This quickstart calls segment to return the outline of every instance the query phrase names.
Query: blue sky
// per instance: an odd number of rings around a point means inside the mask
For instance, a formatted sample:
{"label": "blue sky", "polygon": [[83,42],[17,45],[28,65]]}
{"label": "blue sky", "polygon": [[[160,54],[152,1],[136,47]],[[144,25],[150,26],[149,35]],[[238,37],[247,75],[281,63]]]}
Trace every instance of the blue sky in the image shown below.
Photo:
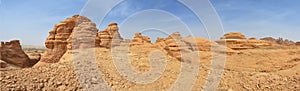
{"label": "blue sky", "polygon": [[[193,13],[193,12],[183,5],[173,0],[125,0],[110,11],[107,16],[101,21],[93,17],[90,18],[99,26],[99,30],[103,30],[109,22],[117,22],[120,26],[120,32],[124,38],[129,38],[133,37],[134,33],[139,31],[143,31],[144,35],[150,36],[154,40],[159,36],[164,37],[173,32],[178,31],[182,33],[185,36],[192,34],[196,36],[208,38],[208,36],[202,24]],[[282,37],[296,41],[300,41],[300,18],[298,17],[300,14],[300,0],[210,0],[219,15],[223,25],[225,33],[227,32],[236,31],[244,33],[248,37],[255,37],[259,38],[266,37]],[[0,0],[0,39],[1,41],[5,40],[20,39],[23,45],[43,45],[48,33],[53,27],[56,24],[68,17],[70,17],[75,14],[80,14],[82,10],[87,2],[86,0]],[[95,16],[98,13],[107,13],[95,8],[93,10]],[[95,6],[89,6],[92,7],[96,7],[103,4],[94,3]]]}

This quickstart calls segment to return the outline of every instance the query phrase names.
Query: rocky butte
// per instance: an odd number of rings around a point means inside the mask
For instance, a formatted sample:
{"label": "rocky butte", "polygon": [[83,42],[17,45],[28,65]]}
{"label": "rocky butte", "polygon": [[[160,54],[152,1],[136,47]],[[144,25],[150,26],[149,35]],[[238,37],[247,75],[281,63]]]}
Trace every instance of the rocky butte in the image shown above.
{"label": "rocky butte", "polygon": [[45,43],[47,49],[46,51],[41,58],[41,60],[34,66],[36,67],[44,65],[48,63],[55,63],[59,62],[63,55],[67,53],[73,54],[71,53],[73,52],[67,52],[68,50],[81,49],[88,48],[101,47],[110,48],[113,46],[117,46],[123,39],[120,35],[118,31],[119,29],[117,25],[117,23],[110,23],[106,29],[99,32],[97,28],[95,23],[91,22],[91,20],[84,16],[75,15],[71,18],[68,18],[60,23],[55,25],[53,29],[49,32],[49,35]]}
{"label": "rocky butte", "polygon": [[250,49],[257,48],[261,46],[270,46],[273,44],[269,42],[264,40],[258,40],[255,38],[251,38],[247,39],[242,33],[238,32],[231,32],[224,35],[224,36],[220,38],[221,40],[216,41],[217,43],[222,44],[222,41],[225,41],[226,42],[226,46],[232,49],[238,50],[245,49]]}
{"label": "rocky butte", "polygon": [[41,58],[41,60],[34,66],[44,65],[42,64],[49,63],[55,63],[59,61],[60,59],[64,54],[67,50],[67,44],[68,46],[67,38],[68,40],[73,31],[73,29],[79,25],[84,22],[90,22],[90,20],[83,16],[75,15],[71,18],[68,18],[65,20],[55,25],[53,29],[49,32],[49,35],[46,40],[45,45],[47,49]]}

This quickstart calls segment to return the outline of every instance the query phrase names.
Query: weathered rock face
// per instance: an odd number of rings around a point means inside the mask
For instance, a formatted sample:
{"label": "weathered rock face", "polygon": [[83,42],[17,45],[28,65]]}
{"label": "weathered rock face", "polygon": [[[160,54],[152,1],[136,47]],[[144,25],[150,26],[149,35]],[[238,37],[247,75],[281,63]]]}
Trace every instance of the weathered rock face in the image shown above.
{"label": "weathered rock face", "polygon": [[49,33],[49,35],[45,42],[46,48],[48,48],[43,55],[40,61],[37,65],[42,64],[44,64],[40,62],[49,63],[54,63],[59,61],[62,56],[67,50],[67,43],[68,45],[67,38],[68,40],[70,36],[73,31],[74,28],[84,22],[92,22],[87,17],[76,15],[75,14],[72,18],[68,18],[64,21],[63,21],[58,24],[56,24],[54,28]]}
{"label": "weathered rock face", "polygon": [[130,46],[145,45],[153,45],[151,43],[151,39],[147,36],[142,36],[142,34],[138,32],[139,33],[136,33],[134,38],[132,40],[132,44],[131,42]]}
{"label": "weathered rock face", "polygon": [[183,38],[181,36],[179,32],[175,32],[167,37],[168,38],[157,38],[156,43],[154,44],[155,46],[164,50],[166,51],[164,52],[180,60],[184,61],[184,59],[189,56],[185,56],[188,55],[190,55],[196,52],[196,53],[199,51],[211,51],[211,48],[217,48],[213,51],[220,53],[233,54],[237,53],[236,51],[232,50],[231,49],[224,46],[220,45],[213,41],[211,41],[207,39],[194,37],[190,36]]}
{"label": "weathered rock face", "polygon": [[30,60],[30,64],[28,65],[33,66],[40,60],[41,57],[41,54],[40,53],[36,51],[33,51],[26,54],[28,55]]}
{"label": "weathered rock face", "polygon": [[1,56],[0,55],[1,60],[5,61],[6,63],[15,65],[21,67],[29,67],[30,61],[29,57],[28,57],[22,49],[21,45],[20,44],[19,40],[13,40],[9,42],[1,42],[0,48]]}
{"label": "weathered rock face", "polygon": [[237,51],[235,51],[225,46],[220,45],[214,41],[207,40],[209,39],[194,37],[190,36],[183,39],[183,41],[189,46],[187,46],[190,50],[197,51],[212,51],[212,48],[215,48],[214,51],[220,53],[225,53],[230,55],[233,54],[237,53]]}
{"label": "weathered rock face", "polygon": [[166,50],[167,53],[172,56],[178,59],[181,59],[182,55],[180,54],[184,53],[193,51],[189,49],[190,45],[189,47],[186,43],[183,42],[185,41],[182,41],[182,38],[179,32],[176,32],[170,35],[166,38],[158,38],[156,41],[155,46],[156,46],[162,49]]}
{"label": "weathered rock face", "polygon": [[99,32],[98,34],[100,46],[101,47],[111,48],[113,46],[117,46],[123,39],[120,35],[118,31],[119,29],[117,25],[117,23],[111,23],[106,29]]}
{"label": "weathered rock face", "polygon": [[78,49],[91,48],[98,47],[99,45],[99,43],[95,41],[99,41],[99,40],[97,36],[98,29],[96,28],[96,24],[92,22],[84,22],[82,23],[76,27],[74,29],[72,34],[67,41],[68,41],[68,50]]}
{"label": "weathered rock face", "polygon": [[153,45],[159,48],[164,49],[165,45],[166,47],[165,38],[160,38],[159,36],[156,40],[155,44]]}
{"label": "weathered rock face", "polygon": [[37,66],[43,65],[46,63],[54,63],[59,62],[64,55],[69,49],[70,51],[67,53],[73,53],[71,50],[88,48],[101,47],[111,48],[111,47],[119,44],[123,40],[120,35],[118,31],[119,29],[117,25],[117,23],[111,23],[105,30],[101,31],[98,34],[98,29],[96,28],[96,24],[92,22],[88,18],[83,16],[76,15],[71,18],[68,18],[55,26],[54,29],[49,32],[50,35],[48,37],[45,44],[48,49],[47,50],[43,55],[41,59],[36,65]]}
{"label": "weathered rock face", "polygon": [[256,38],[252,38],[248,39],[242,34],[238,32],[232,32],[225,34],[222,38],[221,36],[221,40],[216,41],[217,43],[222,44],[221,42],[225,41],[226,42],[226,46],[232,49],[239,50],[244,49],[248,49],[257,48],[261,46],[271,46],[272,44],[270,42],[262,40],[257,40]]}
{"label": "weathered rock face", "polygon": [[210,51],[211,49],[211,41],[207,39],[201,38],[193,37],[189,36],[191,37],[187,37],[183,39],[184,42],[193,47],[190,47],[190,48],[194,47],[192,48],[199,48],[197,49],[192,49],[190,50],[199,51],[197,50],[202,51]]}
{"label": "weathered rock face", "polygon": [[246,35],[241,34],[243,33],[237,32],[231,32],[226,34],[222,37],[220,38],[223,39],[248,39],[244,36]]}
{"label": "weathered rock face", "polygon": [[[266,46],[269,46],[270,44],[264,41],[258,40],[248,40],[232,39],[225,39],[226,43],[226,46],[232,49],[236,50],[249,49],[258,48],[260,46],[264,46],[262,45]],[[220,44],[220,41],[225,41],[223,40],[217,40],[219,41],[215,41]]]}
{"label": "weathered rock face", "polygon": [[179,42],[182,38],[179,32],[176,32],[172,34],[167,37],[164,42],[165,42],[166,46],[164,47],[170,54],[174,56],[180,54],[180,51],[179,46],[180,46]]}

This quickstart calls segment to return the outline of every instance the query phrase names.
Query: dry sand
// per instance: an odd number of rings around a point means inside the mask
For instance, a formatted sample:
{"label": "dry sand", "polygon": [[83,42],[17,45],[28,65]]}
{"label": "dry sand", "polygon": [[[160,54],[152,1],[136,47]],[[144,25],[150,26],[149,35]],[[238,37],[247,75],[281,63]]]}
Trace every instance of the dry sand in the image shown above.
{"label": "dry sand", "polygon": [[[299,91],[300,89],[300,47],[267,47],[255,49],[241,50],[239,54],[227,55],[226,65],[219,85],[216,90],[221,91],[228,91],[261,90]],[[83,82],[78,79],[78,70],[80,71],[93,72],[90,70],[86,70],[78,69],[80,62],[86,62],[90,59],[81,59],[90,56],[83,56],[86,55],[94,56],[86,51],[78,53],[81,55],[76,54],[77,59],[75,61],[71,59],[66,59],[62,62],[54,64],[50,64],[43,67],[29,68],[18,70],[0,71],[1,76],[0,77],[1,91],[16,90],[23,90],[34,91],[38,90],[47,91],[57,91],[55,90],[64,91],[71,91],[92,88],[92,86],[83,86],[79,82]],[[180,73],[181,61],[170,56],[165,56],[166,62],[165,70],[155,82],[146,84],[141,84],[127,80],[124,76],[120,74],[115,65],[111,54],[111,50],[102,48],[88,49],[90,50],[95,50],[95,55],[96,61],[94,65],[92,62],[80,66],[84,67],[96,65],[99,69],[91,69],[94,71],[98,71],[102,73],[101,75],[103,80],[112,90],[121,91],[139,91],[143,90],[150,91],[162,91],[170,89],[176,81]],[[127,54],[134,69],[142,73],[150,71],[151,67],[149,59],[149,55],[155,50],[160,50],[155,48],[136,47],[132,47]],[[210,70],[211,57],[210,52],[200,51],[200,64],[198,76],[191,90],[195,91],[202,90],[202,86],[206,83],[207,76]],[[100,78],[97,78],[97,74],[92,74],[95,78],[85,78],[92,80],[88,81],[83,81],[87,84],[93,84],[95,87],[98,83]],[[74,65],[78,65],[75,68]]]}

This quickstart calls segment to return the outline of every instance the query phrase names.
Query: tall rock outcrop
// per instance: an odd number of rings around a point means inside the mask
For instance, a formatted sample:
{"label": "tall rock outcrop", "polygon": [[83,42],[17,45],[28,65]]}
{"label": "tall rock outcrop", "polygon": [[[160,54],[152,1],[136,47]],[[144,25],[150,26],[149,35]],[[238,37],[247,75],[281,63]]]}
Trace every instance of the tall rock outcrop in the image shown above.
{"label": "tall rock outcrop", "polygon": [[21,45],[20,44],[19,40],[13,40],[9,42],[1,42],[0,49],[1,54],[0,59],[9,64],[11,64],[21,67],[29,67],[30,65],[30,60],[29,58],[22,49]]}
{"label": "tall rock outcrop", "polygon": [[119,30],[117,23],[111,23],[111,25],[110,23],[106,29],[99,32],[98,34],[100,46],[101,47],[111,48],[112,46],[116,46],[120,44],[120,42],[124,39],[119,35],[121,34],[117,31]]}
{"label": "tall rock outcrop", "polygon": [[55,63],[59,62],[62,58],[64,59],[70,57],[70,55],[74,52],[71,50],[90,48],[99,47],[103,47],[110,48],[115,45],[118,45],[123,40],[120,35],[118,31],[119,29],[117,25],[117,23],[113,23],[109,24],[107,28],[105,30],[98,32],[98,29],[96,28],[96,24],[94,23],[86,17],[77,15],[74,15],[72,18],[68,18],[64,21],[60,22],[60,23],[55,25],[54,29],[49,32],[49,36],[46,40],[46,47],[48,48],[45,52],[41,58],[41,60],[34,66],[39,66],[43,65],[47,63]]}
{"label": "tall rock outcrop", "polygon": [[76,27],[74,29],[72,34],[67,41],[68,41],[68,50],[80,49],[91,48],[97,47],[99,46],[99,42],[98,42],[99,40],[97,36],[98,29],[96,28],[96,24],[92,22],[84,22],[82,23]]}
{"label": "tall rock outcrop", "polygon": [[84,22],[92,22],[87,17],[76,15],[75,14],[72,18],[68,18],[65,20],[55,25],[53,29],[49,32],[49,35],[46,40],[45,44],[47,49],[41,58],[41,59],[36,65],[36,66],[41,65],[45,63],[55,63],[59,61],[60,59],[64,54],[67,50],[67,43],[68,45],[67,38],[68,40],[75,27],[79,25]]}
{"label": "tall rock outcrop", "polygon": [[60,58],[59,62],[61,62],[70,61],[72,56],[75,56],[72,54],[75,54],[79,52],[77,49],[81,50],[82,49],[92,48],[99,47],[99,41],[100,41],[97,35],[98,31],[97,27],[96,29],[96,24],[92,22],[84,22],[82,23],[76,27],[74,29],[71,35],[67,41],[68,43],[67,47],[68,49],[66,53]]}

